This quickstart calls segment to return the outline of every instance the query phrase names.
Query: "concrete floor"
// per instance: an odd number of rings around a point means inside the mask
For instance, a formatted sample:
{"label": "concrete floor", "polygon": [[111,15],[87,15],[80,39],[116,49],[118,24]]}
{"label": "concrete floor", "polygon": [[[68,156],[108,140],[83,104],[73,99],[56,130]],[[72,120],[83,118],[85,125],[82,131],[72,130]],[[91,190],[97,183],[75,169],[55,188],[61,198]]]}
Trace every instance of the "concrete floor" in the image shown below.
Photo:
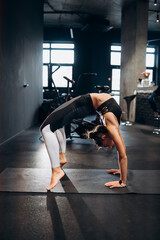
{"label": "concrete floor", "polygon": [[[3,240],[47,239],[66,240],[122,240],[143,240],[158,240],[160,235],[160,194],[98,194],[95,189],[95,194],[65,193],[46,193],[22,192],[18,193],[14,192],[0,192],[0,239]],[[40,136],[38,128],[31,128],[18,136],[11,141],[0,146],[0,172],[7,168],[50,168],[49,160],[43,143],[39,139]],[[152,134],[153,127],[141,125],[134,125],[131,127],[120,126],[127,149],[128,161],[128,170],[160,170],[160,136],[156,136]],[[64,167],[67,169],[108,169],[117,167],[117,155],[115,149],[100,149],[99,152],[90,140],[75,139],[67,140],[67,154],[68,164]]]}

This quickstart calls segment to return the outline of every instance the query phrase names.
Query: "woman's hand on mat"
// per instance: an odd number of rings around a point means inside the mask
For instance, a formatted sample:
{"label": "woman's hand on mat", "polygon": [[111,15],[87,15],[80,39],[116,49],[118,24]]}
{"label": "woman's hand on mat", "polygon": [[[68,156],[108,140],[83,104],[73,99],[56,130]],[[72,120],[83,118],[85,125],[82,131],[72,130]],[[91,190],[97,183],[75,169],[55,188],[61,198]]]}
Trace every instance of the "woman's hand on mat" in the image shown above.
{"label": "woman's hand on mat", "polygon": [[120,185],[119,181],[111,181],[113,182],[109,182],[105,183],[105,186],[111,188],[122,188],[121,183]]}
{"label": "woman's hand on mat", "polygon": [[107,173],[117,175],[115,174],[120,174],[120,170],[116,169],[110,169],[112,170],[107,170]]}

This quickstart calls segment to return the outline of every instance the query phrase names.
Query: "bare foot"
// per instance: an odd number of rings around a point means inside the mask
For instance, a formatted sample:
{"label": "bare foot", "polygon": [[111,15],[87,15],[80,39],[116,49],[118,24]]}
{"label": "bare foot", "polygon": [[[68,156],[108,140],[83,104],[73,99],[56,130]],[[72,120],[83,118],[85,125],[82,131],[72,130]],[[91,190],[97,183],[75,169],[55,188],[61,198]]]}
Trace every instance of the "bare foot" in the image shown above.
{"label": "bare foot", "polygon": [[59,154],[60,160],[60,167],[62,168],[64,164],[68,163],[67,162],[67,160],[65,156],[65,153],[61,153]]}
{"label": "bare foot", "polygon": [[67,162],[67,160],[60,160],[60,166],[62,169],[63,165],[65,165]]}
{"label": "bare foot", "polygon": [[56,186],[59,181],[65,174],[63,170],[59,167],[52,169],[52,173],[50,185],[45,189],[50,190]]}

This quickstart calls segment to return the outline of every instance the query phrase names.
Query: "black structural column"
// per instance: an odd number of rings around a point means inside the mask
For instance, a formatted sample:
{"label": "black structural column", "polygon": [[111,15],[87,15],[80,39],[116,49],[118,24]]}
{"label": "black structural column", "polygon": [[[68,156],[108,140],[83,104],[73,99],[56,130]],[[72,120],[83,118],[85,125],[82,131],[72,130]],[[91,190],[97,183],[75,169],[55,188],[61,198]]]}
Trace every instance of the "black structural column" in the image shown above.
{"label": "black structural column", "polygon": [[[148,20],[148,0],[131,0],[129,1],[125,0],[122,9],[122,17],[121,40],[121,45],[122,49],[121,54],[121,106],[124,111],[126,111],[126,103],[122,98],[129,95],[133,95],[135,89],[137,85],[138,78],[140,77],[142,72],[145,71],[146,52],[147,42]],[[130,115],[130,120],[133,121],[135,120],[135,101],[131,102]]]}

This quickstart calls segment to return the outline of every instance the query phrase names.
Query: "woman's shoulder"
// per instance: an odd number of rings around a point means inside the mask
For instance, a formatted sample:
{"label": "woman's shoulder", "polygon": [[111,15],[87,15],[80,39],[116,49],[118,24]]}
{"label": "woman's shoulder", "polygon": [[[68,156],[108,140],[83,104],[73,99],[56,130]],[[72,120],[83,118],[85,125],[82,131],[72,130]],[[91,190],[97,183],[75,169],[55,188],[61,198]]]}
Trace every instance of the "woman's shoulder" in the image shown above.
{"label": "woman's shoulder", "polygon": [[105,93],[90,93],[91,98],[99,100],[106,101],[111,98],[113,97],[109,94]]}
{"label": "woman's shoulder", "polygon": [[106,126],[112,126],[110,125],[117,127],[115,128],[119,128],[119,124],[116,117],[112,112],[109,112],[103,115],[105,120]]}

